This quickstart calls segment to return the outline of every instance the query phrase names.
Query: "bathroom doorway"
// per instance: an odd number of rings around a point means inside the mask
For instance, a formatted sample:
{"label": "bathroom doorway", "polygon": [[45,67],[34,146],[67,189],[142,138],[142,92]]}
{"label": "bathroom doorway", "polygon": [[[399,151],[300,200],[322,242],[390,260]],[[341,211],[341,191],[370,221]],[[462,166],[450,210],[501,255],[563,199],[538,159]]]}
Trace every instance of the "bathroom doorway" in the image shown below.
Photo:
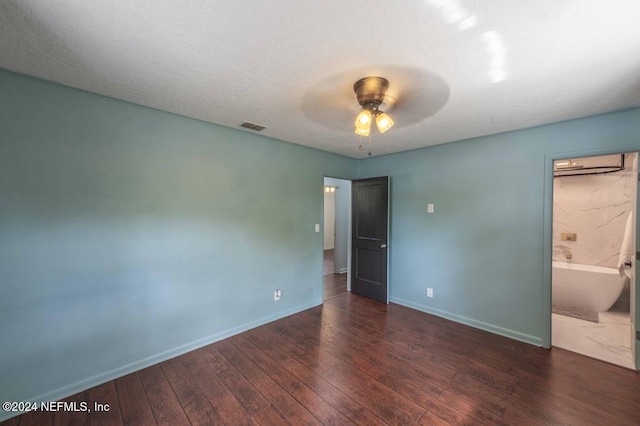
{"label": "bathroom doorway", "polygon": [[626,153],[612,155],[554,160],[552,230],[552,276],[551,287],[552,309],[551,328],[551,345],[635,370],[633,347],[635,343],[632,324],[633,314],[632,296],[635,286],[635,245],[638,172],[638,153]]}
{"label": "bathroom doorway", "polygon": [[338,296],[349,291],[350,276],[349,271],[351,247],[351,188],[352,182],[348,180],[325,177],[324,183],[323,232],[323,300]]}

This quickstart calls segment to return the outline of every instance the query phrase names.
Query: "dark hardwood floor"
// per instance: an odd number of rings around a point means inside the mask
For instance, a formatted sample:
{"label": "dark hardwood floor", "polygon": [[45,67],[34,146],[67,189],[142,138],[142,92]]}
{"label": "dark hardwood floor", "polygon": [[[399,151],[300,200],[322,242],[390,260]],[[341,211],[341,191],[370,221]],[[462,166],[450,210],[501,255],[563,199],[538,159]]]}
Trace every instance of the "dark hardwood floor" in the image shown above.
{"label": "dark hardwood floor", "polygon": [[323,275],[329,275],[334,274],[334,249],[323,250]]}
{"label": "dark hardwood floor", "polygon": [[347,292],[347,273],[343,274],[335,274],[325,275],[323,278],[323,301],[345,293]]}
{"label": "dark hardwood floor", "polygon": [[13,425],[78,424],[165,424],[169,425],[194,424],[262,425],[299,424],[500,425],[640,425],[640,377],[638,373],[559,349],[545,350],[393,304],[385,305],[347,293],[328,300],[323,305],[246,332],[72,396],[66,400],[108,403],[112,409],[108,413],[32,412],[6,422]]}
{"label": "dark hardwood floor", "polygon": [[334,274],[334,249],[329,250],[324,250],[324,265],[323,288],[323,300],[328,299],[347,292],[347,274]]}

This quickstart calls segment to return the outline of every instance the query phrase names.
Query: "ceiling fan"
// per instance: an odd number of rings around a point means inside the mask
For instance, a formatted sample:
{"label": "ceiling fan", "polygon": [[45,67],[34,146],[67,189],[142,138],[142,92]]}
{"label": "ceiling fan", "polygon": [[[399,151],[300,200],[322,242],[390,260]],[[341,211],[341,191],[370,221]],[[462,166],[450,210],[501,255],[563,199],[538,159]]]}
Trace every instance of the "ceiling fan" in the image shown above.
{"label": "ceiling fan", "polygon": [[373,76],[360,79],[354,84],[353,89],[357,96],[357,100],[363,109],[357,116],[355,122],[355,133],[361,136],[369,136],[372,122],[374,118],[378,129],[381,133],[385,133],[395,124],[389,115],[380,110],[380,106],[384,101],[387,89],[389,88],[389,83],[387,79],[380,77]]}
{"label": "ceiling fan", "polygon": [[[370,138],[372,134],[371,127],[377,127],[382,134],[392,128],[404,128],[420,122],[437,113],[449,100],[449,87],[445,80],[427,69],[386,64],[348,69],[328,76],[314,83],[302,96],[300,108],[307,119],[333,131],[328,135],[337,143],[345,143],[349,148],[349,152],[359,156],[358,151],[362,151],[362,136]],[[380,145],[392,143],[397,136],[390,138],[381,138]],[[355,93],[358,102],[353,102]],[[347,135],[352,134],[353,139]]]}

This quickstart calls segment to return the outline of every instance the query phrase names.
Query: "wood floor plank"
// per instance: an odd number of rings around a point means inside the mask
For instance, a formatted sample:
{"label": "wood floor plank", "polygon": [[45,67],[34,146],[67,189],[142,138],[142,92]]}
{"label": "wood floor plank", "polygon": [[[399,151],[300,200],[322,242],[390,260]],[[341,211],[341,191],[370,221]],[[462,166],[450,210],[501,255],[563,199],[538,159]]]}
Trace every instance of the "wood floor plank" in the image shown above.
{"label": "wood floor plank", "polygon": [[341,363],[341,360],[323,350],[320,346],[319,327],[317,334],[310,333],[303,328],[299,328],[292,326],[287,327],[276,323],[269,325],[274,331],[282,337],[303,350],[304,354],[292,354],[296,359],[312,370],[320,373],[329,369]]}
{"label": "wood floor plank", "polygon": [[253,421],[258,425],[263,426],[288,426],[290,425],[272,406],[268,406],[259,413],[253,417]]}
{"label": "wood floor plank", "polygon": [[444,390],[437,399],[449,408],[461,413],[465,413],[473,418],[477,423],[481,423],[495,425],[503,425],[507,423],[501,419],[504,412],[505,406],[485,400],[477,395],[471,395],[460,392],[456,392],[448,390]]}
{"label": "wood floor plank", "polygon": [[288,360],[281,363],[285,368],[302,382],[319,395],[333,407],[352,421],[359,425],[381,425],[386,424],[356,398],[351,394],[333,385],[323,378],[324,374],[320,375],[305,366],[296,360]]}
{"label": "wood floor plank", "polygon": [[20,420],[20,416],[15,416],[10,419],[0,422],[1,425],[2,423],[2,426],[16,426],[19,424]]}
{"label": "wood floor plank", "polygon": [[[419,346],[411,344],[403,344],[397,340],[391,343],[383,339],[369,346],[380,356],[403,365],[409,365],[418,367],[422,370],[426,370],[432,374],[446,380],[450,379],[456,374],[456,370],[449,366],[445,361],[440,358],[433,356],[433,353]],[[465,357],[461,366],[465,366],[467,361]]]}
{"label": "wood floor plank", "polygon": [[[570,375],[555,363],[553,367],[541,368],[532,373],[531,367],[519,364],[511,370],[510,374],[547,389],[551,392],[567,396],[572,399],[593,405],[597,405],[606,400],[607,411],[616,413],[623,418],[640,420],[640,412],[635,408],[638,404],[635,400],[637,396],[635,391],[622,391],[611,387],[611,379],[605,380],[595,380]],[[602,363],[595,360],[591,360],[595,365],[585,366],[586,370],[598,368]],[[631,372],[635,375],[639,374]]]}
{"label": "wood floor plank", "polygon": [[255,388],[269,401],[275,410],[279,412],[281,416],[296,425],[320,425],[319,420],[314,416],[294,398],[258,367],[228,340],[223,340],[214,344],[215,348],[226,358],[228,362],[250,381]]}
{"label": "wood floor plank", "polygon": [[241,374],[211,345],[205,347],[201,348],[197,351],[225,385],[225,386],[239,402],[249,415],[253,417],[262,410],[271,404],[253,387],[253,385]]}
{"label": "wood floor plank", "polygon": [[252,419],[246,411],[232,394],[227,390],[208,401],[215,408],[220,417],[226,425],[237,425],[239,426],[252,424]]}
{"label": "wood floor plank", "polygon": [[340,388],[350,393],[357,395],[359,400],[371,411],[386,422],[390,424],[403,425],[414,423],[421,417],[425,409],[407,399],[401,395],[357,369],[349,365],[346,364],[335,367],[324,374],[324,378],[331,383]]}
{"label": "wood floor plank", "polygon": [[80,405],[83,403],[86,404],[86,397],[85,392],[80,392],[62,400],[62,402],[70,404],[54,414],[54,426],[72,426],[70,425],[78,426],[87,425],[89,419],[88,404],[86,407],[86,412],[84,406]]}
{"label": "wood floor plank", "polygon": [[[430,413],[446,423],[453,425],[486,426],[502,425],[508,423],[497,417],[482,411],[476,412],[471,412],[468,410],[464,410],[459,407],[452,406],[438,399],[426,401],[425,407],[428,413]],[[421,419],[418,424],[427,424],[425,419]],[[430,414],[427,418],[433,417]],[[520,423],[523,425],[527,423]]]}
{"label": "wood floor plank", "polygon": [[163,372],[159,365],[154,365],[138,372],[140,378],[147,395],[154,416],[158,425],[189,425],[187,418]]}
{"label": "wood floor plank", "polygon": [[323,299],[329,299],[337,296],[341,294],[346,293],[347,289],[347,274],[329,274],[323,276]]}
{"label": "wood floor plank", "polygon": [[355,424],[336,410],[318,394],[302,383],[282,366],[276,362],[263,351],[241,335],[239,335],[229,339],[232,343],[280,386],[292,396],[312,414],[324,424],[338,424],[342,425]]}
{"label": "wood floor plank", "polygon": [[319,311],[321,312],[326,322],[330,322],[336,325],[343,323],[370,332],[373,337],[379,337],[392,330],[392,318],[386,316],[386,305],[374,305],[366,303],[359,306],[355,306],[350,304],[345,305],[343,296],[325,302]]}
{"label": "wood floor plank", "polygon": [[596,381],[600,383],[599,387],[608,393],[620,394],[627,398],[631,397],[635,403],[640,403],[640,381],[633,379],[637,376],[637,372],[583,356],[572,352],[561,350],[545,350],[527,345],[519,347],[518,367],[522,369],[530,368],[531,370],[539,373],[544,371],[553,373],[558,379],[565,380],[570,382],[588,380]]}
{"label": "wood floor plank", "polygon": [[481,347],[478,347],[474,349],[472,356],[474,361],[482,363],[490,367],[503,372],[509,373],[513,365],[516,361],[511,352],[506,354],[503,350],[499,351],[489,349]]}
{"label": "wood floor plank", "polygon": [[[462,374],[456,374],[449,382],[449,388],[450,394],[455,395],[455,398],[467,399],[472,401],[484,410],[497,414],[503,413],[507,402],[512,396],[487,385],[469,376]],[[448,394],[442,394],[441,399],[446,398]]]}
{"label": "wood floor plank", "polygon": [[314,391],[306,385],[301,385],[283,366],[276,366],[271,375],[275,382],[288,392],[307,410],[319,420],[322,424],[329,425],[349,425],[356,424],[332,406],[319,394]]}
{"label": "wood floor plank", "polygon": [[371,341],[363,339],[354,334],[347,332],[340,328],[329,325],[323,325],[320,337],[321,341],[328,342],[351,349],[361,351],[371,343]]}
{"label": "wood floor plank", "polygon": [[197,384],[200,389],[207,398],[212,399],[227,391],[225,385],[196,350],[183,355],[179,358],[192,381]]}
{"label": "wood floor plank", "polygon": [[[114,381],[111,381],[90,389],[86,391],[86,395],[91,411],[89,418],[89,424],[97,426],[108,426],[112,425],[117,426],[122,424],[116,389]],[[96,410],[96,404],[101,404],[105,409],[100,411]]]}
{"label": "wood floor plank", "polygon": [[194,351],[179,357],[185,368],[185,372],[188,376],[189,381],[197,386],[218,414],[224,423],[228,425],[244,425],[253,424],[251,417],[229,390],[227,390],[223,383],[211,369],[197,351]]}
{"label": "wood floor plank", "polygon": [[315,321],[324,324],[331,324],[331,327],[335,327],[354,335],[361,339],[371,342],[385,333],[380,328],[361,319],[356,318],[342,312],[338,309],[332,309],[331,305],[327,304],[321,311],[306,311],[305,314]]}
{"label": "wood floor plank", "polygon": [[25,413],[18,417],[19,421],[18,425],[29,426],[48,426],[53,425],[54,417],[54,413],[50,411],[45,411],[37,410]]}
{"label": "wood floor plank", "polygon": [[428,411],[426,411],[416,424],[420,426],[451,426],[453,423],[449,423]]}
{"label": "wood floor plank", "polygon": [[512,392],[517,382],[517,378],[473,359],[469,359],[466,366],[462,368],[461,373],[470,376],[479,381],[491,387],[509,394]]}
{"label": "wood floor plank", "polygon": [[467,358],[474,351],[475,346],[468,341],[462,333],[451,332],[441,328],[440,325],[425,323],[431,319],[426,319],[421,322],[414,321],[407,324],[405,321],[395,317],[392,322],[394,330],[389,334],[396,333],[399,335],[404,335],[401,340],[413,337],[416,341],[424,341],[424,344],[418,344],[418,346],[438,347],[447,350],[447,353],[453,353]]}
{"label": "wood floor plank", "polygon": [[119,408],[122,418],[122,424],[127,425],[155,424],[155,420],[142,384],[137,373],[133,373],[115,380],[116,391],[118,396]]}
{"label": "wood floor plank", "polygon": [[222,420],[216,411],[198,387],[189,381],[189,376],[180,360],[176,358],[160,363],[160,365],[163,371],[189,421],[193,424],[223,424]]}
{"label": "wood floor plank", "polygon": [[269,354],[275,361],[279,362],[289,358],[303,355],[305,351],[286,339],[265,326],[250,331],[249,332],[240,334],[239,336],[260,347]]}
{"label": "wood floor plank", "polygon": [[437,398],[448,384],[447,380],[433,375],[419,367],[414,368],[405,364],[401,365],[378,355],[376,349],[370,345],[363,350],[357,347],[338,346],[331,342],[323,342],[321,346],[349,364],[375,379],[389,388],[410,400],[420,405],[427,400]]}
{"label": "wood floor plank", "polygon": [[[516,399],[510,399],[508,402],[502,417],[506,421],[515,425],[526,424],[546,426],[546,425],[575,426],[576,424],[585,425],[584,423],[579,423],[574,419],[567,418],[555,412],[538,407]],[[587,424],[603,426],[602,419],[592,419],[595,421]]]}
{"label": "wood floor plank", "polygon": [[620,416],[621,412],[617,410],[603,410],[600,403],[589,404],[562,394],[552,391],[545,387],[540,386],[520,378],[512,393],[513,397],[527,403],[552,411],[556,412],[570,419],[576,420],[583,424],[588,424],[593,418],[606,424],[614,424],[618,425],[629,424],[640,425],[640,414],[636,409]]}

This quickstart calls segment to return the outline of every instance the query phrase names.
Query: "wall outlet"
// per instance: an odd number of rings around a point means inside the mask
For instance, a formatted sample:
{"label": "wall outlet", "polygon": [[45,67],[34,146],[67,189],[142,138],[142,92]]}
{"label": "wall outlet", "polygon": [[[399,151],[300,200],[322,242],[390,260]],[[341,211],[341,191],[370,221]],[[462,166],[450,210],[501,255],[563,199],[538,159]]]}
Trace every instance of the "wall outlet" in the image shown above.
{"label": "wall outlet", "polygon": [[427,297],[432,298],[433,298],[433,289],[431,288],[427,288]]}
{"label": "wall outlet", "polygon": [[281,297],[281,289],[278,289],[274,291],[274,301],[279,301]]}
{"label": "wall outlet", "polygon": [[431,203],[427,205],[427,213],[434,213],[434,204],[431,204]]}

